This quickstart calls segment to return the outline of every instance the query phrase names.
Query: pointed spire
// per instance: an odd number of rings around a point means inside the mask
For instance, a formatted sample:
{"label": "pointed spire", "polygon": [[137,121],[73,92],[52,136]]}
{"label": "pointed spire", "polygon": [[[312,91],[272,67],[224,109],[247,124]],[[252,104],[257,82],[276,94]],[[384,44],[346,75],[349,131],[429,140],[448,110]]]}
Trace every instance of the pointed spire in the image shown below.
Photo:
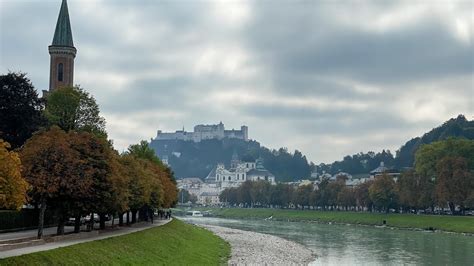
{"label": "pointed spire", "polygon": [[53,46],[63,46],[74,47],[71,27],[68,10],[67,1],[63,0],[57,22],[53,40],[52,45]]}

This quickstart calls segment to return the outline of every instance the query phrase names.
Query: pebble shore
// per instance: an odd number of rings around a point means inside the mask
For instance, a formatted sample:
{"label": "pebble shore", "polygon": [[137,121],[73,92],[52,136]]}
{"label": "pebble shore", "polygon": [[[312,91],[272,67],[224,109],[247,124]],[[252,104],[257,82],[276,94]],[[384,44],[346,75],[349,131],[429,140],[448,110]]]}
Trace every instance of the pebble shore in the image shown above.
{"label": "pebble shore", "polygon": [[300,244],[274,236],[265,234],[222,227],[209,225],[199,225],[211,231],[228,242],[231,246],[231,257],[227,264],[232,265],[306,265],[315,260],[315,256],[312,251]]}

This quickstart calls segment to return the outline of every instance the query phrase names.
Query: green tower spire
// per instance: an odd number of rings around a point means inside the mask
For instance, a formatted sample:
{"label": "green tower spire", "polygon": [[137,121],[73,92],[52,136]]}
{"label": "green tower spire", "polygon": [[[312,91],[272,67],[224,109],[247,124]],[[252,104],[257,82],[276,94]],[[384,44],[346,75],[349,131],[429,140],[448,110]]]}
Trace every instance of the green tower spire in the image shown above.
{"label": "green tower spire", "polygon": [[63,0],[62,3],[59,14],[53,39],[52,46],[63,46],[74,47],[71,27],[68,10],[67,1]]}

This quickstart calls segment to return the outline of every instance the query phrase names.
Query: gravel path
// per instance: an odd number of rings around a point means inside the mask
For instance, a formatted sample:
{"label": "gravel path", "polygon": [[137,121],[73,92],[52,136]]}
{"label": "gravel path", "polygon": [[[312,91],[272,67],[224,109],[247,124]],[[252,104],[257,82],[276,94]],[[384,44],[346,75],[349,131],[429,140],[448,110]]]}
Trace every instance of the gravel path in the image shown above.
{"label": "gravel path", "polygon": [[199,225],[213,232],[231,244],[231,257],[228,263],[230,265],[306,265],[313,261],[315,257],[312,251],[297,243],[274,236],[270,235],[253,232],[208,225]]}

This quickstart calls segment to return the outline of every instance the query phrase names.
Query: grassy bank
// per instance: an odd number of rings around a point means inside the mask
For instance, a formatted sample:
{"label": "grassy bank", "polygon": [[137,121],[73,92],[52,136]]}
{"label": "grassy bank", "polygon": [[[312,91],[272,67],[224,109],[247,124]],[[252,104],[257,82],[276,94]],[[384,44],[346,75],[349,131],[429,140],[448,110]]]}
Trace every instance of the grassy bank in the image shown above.
{"label": "grassy bank", "polygon": [[15,257],[0,260],[0,265],[98,265],[122,264],[133,265],[139,264],[154,265],[160,264],[173,265],[217,265],[225,263],[230,255],[230,247],[228,243],[204,229],[175,220],[165,225],[126,235],[74,245],[62,248]]}
{"label": "grassy bank", "polygon": [[[328,223],[328,222],[371,225],[382,225],[384,219],[388,226],[400,228],[408,228],[427,229],[431,228],[439,230],[462,233],[469,233],[474,234],[474,217],[446,216],[424,215],[400,214],[384,214],[374,213],[326,211],[298,210],[264,209],[265,208],[251,209],[229,208],[217,209],[212,209],[212,213],[218,217],[242,219],[262,219],[273,216],[273,219],[287,221],[314,221]],[[210,210],[208,208],[202,210]]]}

